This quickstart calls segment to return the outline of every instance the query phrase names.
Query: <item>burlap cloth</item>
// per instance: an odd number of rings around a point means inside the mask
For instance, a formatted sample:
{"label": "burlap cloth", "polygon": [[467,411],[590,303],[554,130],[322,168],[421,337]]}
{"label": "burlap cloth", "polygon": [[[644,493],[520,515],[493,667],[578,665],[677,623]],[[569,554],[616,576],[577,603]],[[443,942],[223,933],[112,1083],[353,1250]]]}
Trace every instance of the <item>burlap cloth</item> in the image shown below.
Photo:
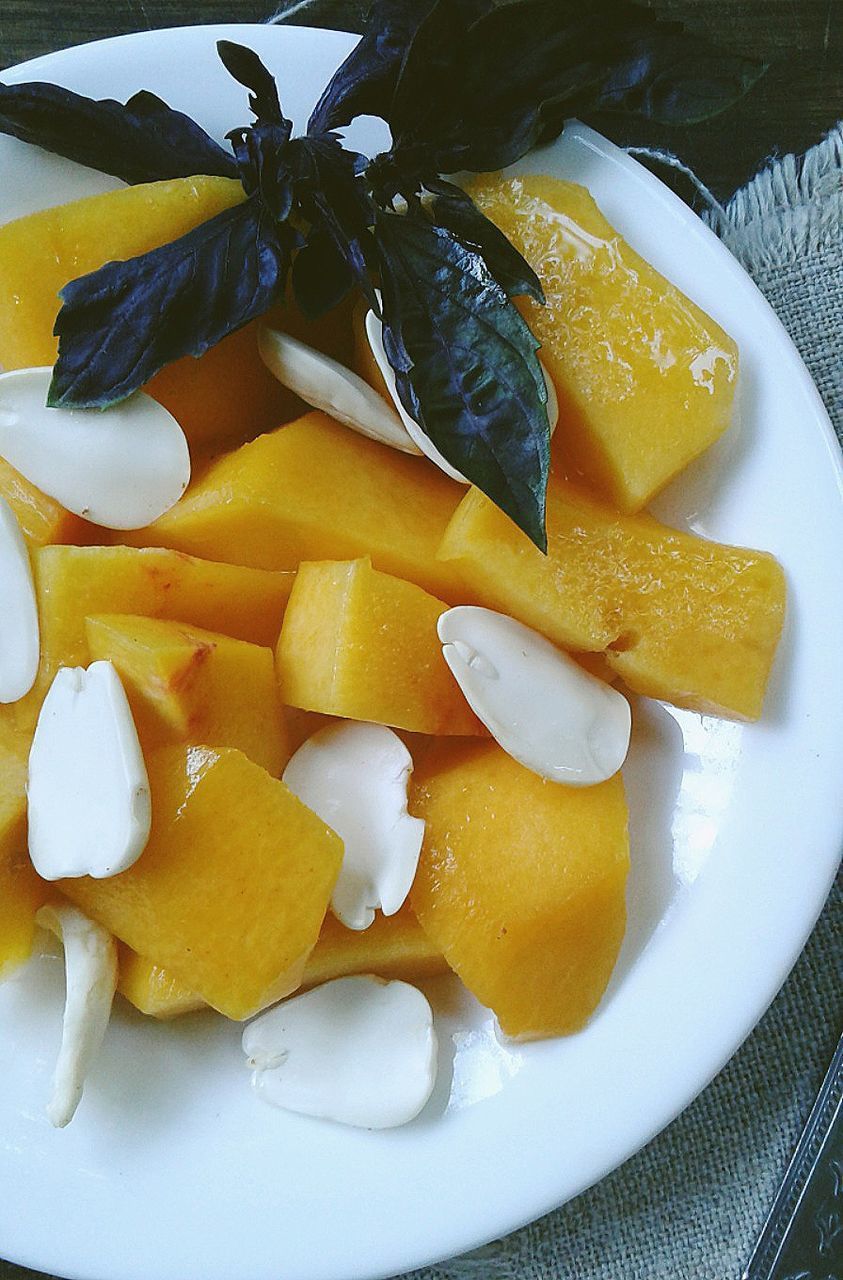
{"label": "burlap cloth", "polygon": [[[835,890],[797,966],[767,1015],[733,1060],[691,1107],[643,1151],[589,1192],[524,1230],[461,1259],[413,1273],[412,1280],[738,1280],[832,1054],[841,1025],[841,961],[843,957],[843,880],[839,876]],[[838,126],[827,139],[800,161],[791,156],[774,164],[734,197],[727,207],[706,215],[767,296],[797,344],[843,438],[843,125]],[[36,1274],[0,1260],[0,1280],[23,1280]]]}

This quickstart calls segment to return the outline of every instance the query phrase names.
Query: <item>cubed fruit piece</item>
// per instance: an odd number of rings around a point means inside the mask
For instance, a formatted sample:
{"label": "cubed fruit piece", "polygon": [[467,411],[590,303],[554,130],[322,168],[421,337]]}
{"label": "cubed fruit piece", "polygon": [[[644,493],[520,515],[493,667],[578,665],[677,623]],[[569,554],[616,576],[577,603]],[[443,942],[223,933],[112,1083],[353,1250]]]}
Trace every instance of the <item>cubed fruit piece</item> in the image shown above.
{"label": "cubed fruit piece", "polygon": [[271,649],[177,622],[128,615],[108,614],[89,617],[85,623],[90,660],[111,660],[119,674],[128,697],[144,752],[177,743],[235,747],[272,774],[279,775],[289,755]]}
{"label": "cubed fruit piece", "polygon": [[[329,913],[326,917],[317,943],[306,964],[301,984],[303,990],[336,978],[356,974],[371,973],[386,979],[416,980],[448,971],[447,963],[421,927],[408,906],[392,917],[378,916],[366,931],[353,931],[344,927]],[[120,977],[118,989],[141,1012],[163,1020],[205,1007],[204,1001],[163,967],[122,946],[120,953]]]}
{"label": "cubed fruit piece", "polygon": [[569,475],[579,472],[624,511],[637,511],[678,472],[722,434],[730,420],[739,358],[734,341],[709,317],[645,261],[612,229],[585,188],[549,177],[492,175],[479,178],[469,187],[474,200],[520,250],[538,273],[547,299],[547,308],[526,298],[518,303],[542,346],[541,355],[556,385],[561,418],[554,440],[554,459]]}
{"label": "cubed fruit piece", "polygon": [[153,825],[148,845],[132,868],[106,880],[79,878],[60,882],[68,897],[137,953],[152,957],[210,1005],[231,1018],[243,1019],[297,987],[319,932],[342,859],[342,841],[279,781],[234,749],[166,747],[152,754],[147,761],[152,798]]}
{"label": "cubed fruit piece", "polygon": [[42,671],[52,675],[59,665],[84,665],[87,660],[86,617],[101,613],[129,613],[177,620],[262,645],[275,645],[294,575],[213,563],[159,548],[141,549],[118,547],[49,547],[36,550],[33,558],[42,632]]}
{"label": "cubed fruit piece", "polygon": [[445,664],[435,624],[447,606],[418,586],[373,569],[368,557],[352,561],[302,563],[290,597],[276,653],[276,664],[282,699],[286,704],[355,720],[369,721],[429,734],[471,734],[484,732]]}
{"label": "cubed fruit piece", "polygon": [[595,787],[572,788],[541,779],[508,757],[495,743],[437,742],[415,772],[411,809],[427,823],[422,854],[410,902],[428,936],[471,992],[495,1012],[504,1031],[514,1037],[531,1038],[569,1033],[581,1027],[596,1008],[614,967],[625,929],[625,888],[629,865],[626,804],[620,775]]}
{"label": "cubed fruit piece", "polygon": [[[8,369],[54,364],[58,346],[52,331],[60,305],[59,292],[67,282],[97,269],[109,261],[130,259],[175,239],[244,199],[243,185],[232,179],[199,176],[133,186],[86,198],[24,217],[0,228],[0,364]],[[258,355],[255,324],[230,336],[199,359],[188,357],[162,371],[147,387],[179,420],[192,444],[204,445],[241,438],[273,427],[297,411],[298,401],[269,374]]]}
{"label": "cubed fruit piece", "polygon": [[586,497],[556,477],[548,488],[548,553],[546,557],[478,490],[469,491],[446,532],[439,554],[456,562],[472,597],[539,630],[561,646],[577,650],[605,650],[609,664],[633,690],[699,711],[752,720],[758,717],[784,618],[785,584],[781,567],[770,554],[721,545],[663,526],[646,514],[624,517]]}
{"label": "cubed fruit piece", "polygon": [[211,558],[268,569],[294,569],[301,560],[343,559],[370,554],[376,567],[411,580],[448,598],[457,588],[452,568],[436,561],[436,547],[464,490],[423,459],[413,458],[370,440],[314,411],[289,425],[253,441],[215,463],[181,501],[152,526],[132,536],[139,545],[162,545]]}
{"label": "cubed fruit piece", "polygon": [[91,524],[65,509],[58,502],[41,492],[5,460],[0,457],[0,496],[6,500],[16,515],[24,536],[30,546],[81,543],[89,542],[96,529]]}
{"label": "cubed fruit piece", "polygon": [[448,966],[440,950],[422,929],[409,905],[405,905],[395,915],[387,917],[378,911],[372,924],[364,931],[349,930],[330,913],[326,916],[318,942],[307,961],[302,980],[302,989],[313,987],[336,978],[356,974],[370,973],[385,979],[399,979],[408,981],[447,972]]}
{"label": "cubed fruit piece", "polygon": [[162,1020],[167,1020],[208,1007],[204,1000],[166,968],[132,950],[123,943],[118,943],[119,968],[118,991],[141,1013]]}
{"label": "cubed fruit piece", "polygon": [[30,861],[27,848],[26,799],[26,756],[0,746],[0,980],[30,956],[35,930],[35,913],[46,899],[49,888],[36,874]]}

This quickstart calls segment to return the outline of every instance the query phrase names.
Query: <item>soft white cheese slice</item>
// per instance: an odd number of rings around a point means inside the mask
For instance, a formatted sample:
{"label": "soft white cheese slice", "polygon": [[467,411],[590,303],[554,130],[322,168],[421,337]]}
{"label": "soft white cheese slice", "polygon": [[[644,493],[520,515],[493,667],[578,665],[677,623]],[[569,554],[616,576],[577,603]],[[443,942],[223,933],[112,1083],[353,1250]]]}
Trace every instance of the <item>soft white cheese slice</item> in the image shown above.
{"label": "soft white cheese slice", "polygon": [[4,498],[0,498],[0,619],[0,703],[12,703],[23,697],[32,688],[37,672],[40,654],[40,637],[37,604],[28,549],[15,514]]}
{"label": "soft white cheese slice", "polygon": [[361,377],[335,360],[295,338],[263,325],[259,334],[259,351],[265,364],[276,378],[308,404],[322,411],[361,434],[403,452],[417,455],[421,452],[408,434],[394,408]]}
{"label": "soft white cheese slice", "polygon": [[583,670],[575,661],[536,632],[504,614],[474,606],[459,606],[443,613],[437,623],[445,659],[471,707],[506,752],[530,770],[552,781],[586,787],[606,780],[619,770],[628,752],[631,727],[630,704],[617,690]]}
{"label": "soft white cheese slice", "polygon": [[63,942],[66,974],[66,996],[61,1045],[54,1074],[52,1098],[47,1108],[48,1118],[55,1127],[65,1127],[73,1117],[81,1099],[87,1074],[103,1040],[109,1019],[118,976],[117,951],[113,936],[69,903],[53,903],[40,908],[36,917],[38,924],[55,934]]}
{"label": "soft white cheese slice", "polygon": [[421,1111],[431,1095],[436,1080],[437,1044],[431,1008],[421,991],[401,981],[385,982],[369,975],[336,979],[279,1005],[259,1017],[244,1030],[242,1045],[253,1073],[252,1082],[258,1096],[266,1102],[291,1111],[370,1129],[385,1129],[408,1123]]}
{"label": "soft white cheese slice", "polygon": [[60,502],[66,509],[97,524],[114,529],[135,529],[149,524],[173,506],[186,489],[190,478],[190,457],[186,437],[176,419],[152,397],[140,392],[104,411],[47,408],[46,401],[53,370],[49,367],[18,370],[0,374],[0,455],[42,491]]}
{"label": "soft white cheese slice", "polygon": [[400,738],[390,729],[382,725],[349,721],[320,729],[298,749],[286,766],[282,779],[294,794],[339,835],[344,844],[343,862],[330,904],[336,917],[350,929],[368,929],[379,907],[387,916],[397,912],[405,900],[415,877],[424,831],[424,821],[407,813],[408,785],[413,766],[412,757]]}
{"label": "soft white cheese slice", "polygon": [[[365,332],[368,343],[399,417],[408,434],[421,452],[447,475],[459,483],[466,484],[470,483],[441,453],[404,407],[398,394],[395,375],[387,356],[383,340],[383,324],[373,311],[369,310],[365,318]],[[547,391],[547,410],[551,436],[555,431],[558,421],[558,403],[554,385],[545,366],[540,362]]]}
{"label": "soft white cheese slice", "polygon": [[41,708],[30,752],[28,777],[29,851],[35,870],[48,881],[84,875],[103,879],[126,870],[138,859],[148,840],[151,822],[151,803],[147,774],[132,714],[120,678],[110,662],[100,660],[87,668],[61,668],[56,675]]}

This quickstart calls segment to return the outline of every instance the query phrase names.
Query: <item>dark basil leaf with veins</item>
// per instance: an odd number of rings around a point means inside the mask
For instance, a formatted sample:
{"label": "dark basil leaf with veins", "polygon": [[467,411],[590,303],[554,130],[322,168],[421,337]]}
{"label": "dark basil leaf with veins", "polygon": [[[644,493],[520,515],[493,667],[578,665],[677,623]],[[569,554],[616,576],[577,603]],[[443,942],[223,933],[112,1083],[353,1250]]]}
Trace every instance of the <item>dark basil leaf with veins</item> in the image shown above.
{"label": "dark basil leaf with veins", "polygon": [[291,283],[296,304],[308,320],[316,320],[341,302],[351,291],[355,283],[353,274],[344,255],[339,251],[333,239],[325,231],[316,231],[310,235],[305,246],[301,248],[294,258],[291,271]]}
{"label": "dark basil leaf with veins", "polygon": [[368,164],[366,157],[343,149],[335,133],[293,139],[288,149],[289,161],[294,177],[299,210],[311,227],[308,239],[328,237],[345,260],[355,282],[375,310],[378,306],[370,276],[368,258],[370,239],[369,230],[374,220],[374,206],[364,183],[358,179]]}
{"label": "dark basil leaf with veins", "polygon": [[189,117],[174,110],[153,94],[142,90],[124,105],[111,99],[94,100],[48,83],[32,82],[14,85],[0,84],[0,131],[74,161],[102,171],[131,184],[198,175],[237,177],[236,160]]}
{"label": "dark basil leaf with veins", "polygon": [[53,407],[102,408],[125,398],[147,382],[166,365],[184,356],[199,356],[227,335],[264,313],[283,296],[291,249],[289,229],[278,227],[254,197],[217,215],[177,240],[133,259],[109,263],[97,271],[72,282],[61,291],[63,303],[54,328],[60,339],[48,403]]}
{"label": "dark basil leaf with veins", "polygon": [[598,109],[631,113],[667,124],[692,124],[706,120],[749,91],[766,69],[765,63],[729,53],[700,37],[689,38],[675,23],[666,25],[632,44],[625,57],[614,66],[601,84],[595,105]]}
{"label": "dark basil leaf with veins", "polygon": [[403,405],[449,462],[499,505],[542,550],[546,550],[545,499],[549,460],[549,430],[544,379],[536,355],[538,345],[521,316],[476,254],[422,216],[401,216],[385,212],[378,215],[375,234],[379,250],[385,346]]}
{"label": "dark basil leaf with veins", "polygon": [[[419,49],[419,63],[432,51],[445,54],[449,69],[453,68],[455,52],[460,61],[465,52],[460,40],[457,46],[462,52],[437,47],[443,31],[457,35],[465,31],[467,22],[492,9],[494,0],[375,0],[369,10],[363,38],[340,66],[323,92],[308,122],[308,132],[321,132],[347,124],[358,115],[377,115],[389,121],[392,115],[393,98],[408,51],[414,44]],[[436,30],[433,39],[424,41],[424,48],[416,44],[420,27],[425,27],[432,14]],[[449,15],[453,15],[460,24],[452,33]],[[283,21],[292,21],[286,13]]]}
{"label": "dark basil leaf with veins", "polygon": [[278,95],[275,79],[252,49],[229,40],[218,40],[216,47],[219,56],[229,74],[242,85],[250,90],[249,105],[256,118],[265,122],[289,126],[287,133],[289,138],[290,123],[284,116]]}
{"label": "dark basil leaf with veins", "polygon": [[432,196],[431,206],[434,220],[437,224],[452,232],[462,243],[477,249],[496,281],[509,296],[529,295],[541,304],[545,301],[543,289],[538,276],[515,247],[492,221],[480,211],[466,192],[453,184],[441,179],[425,180],[425,187]]}
{"label": "dark basil leaf with veins", "polygon": [[763,70],[763,63],[721,52],[674,23],[663,23],[652,11],[625,0],[518,0],[498,5],[489,0],[385,0],[375,6],[364,37],[333,78],[314,113],[321,126],[344,124],[356,114],[379,113],[394,133],[393,154],[410,174],[502,168],[560,131],[567,117],[607,106],[678,121],[695,121],[718,113],[740,97]]}

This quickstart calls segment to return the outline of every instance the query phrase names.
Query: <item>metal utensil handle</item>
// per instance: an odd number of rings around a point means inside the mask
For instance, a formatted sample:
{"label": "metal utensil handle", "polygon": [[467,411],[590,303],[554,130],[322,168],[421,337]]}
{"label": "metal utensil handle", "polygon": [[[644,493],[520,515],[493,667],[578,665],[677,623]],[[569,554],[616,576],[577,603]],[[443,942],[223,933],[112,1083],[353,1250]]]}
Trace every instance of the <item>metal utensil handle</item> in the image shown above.
{"label": "metal utensil handle", "polygon": [[842,1036],[766,1222],[741,1280],[843,1280],[843,1040]]}

